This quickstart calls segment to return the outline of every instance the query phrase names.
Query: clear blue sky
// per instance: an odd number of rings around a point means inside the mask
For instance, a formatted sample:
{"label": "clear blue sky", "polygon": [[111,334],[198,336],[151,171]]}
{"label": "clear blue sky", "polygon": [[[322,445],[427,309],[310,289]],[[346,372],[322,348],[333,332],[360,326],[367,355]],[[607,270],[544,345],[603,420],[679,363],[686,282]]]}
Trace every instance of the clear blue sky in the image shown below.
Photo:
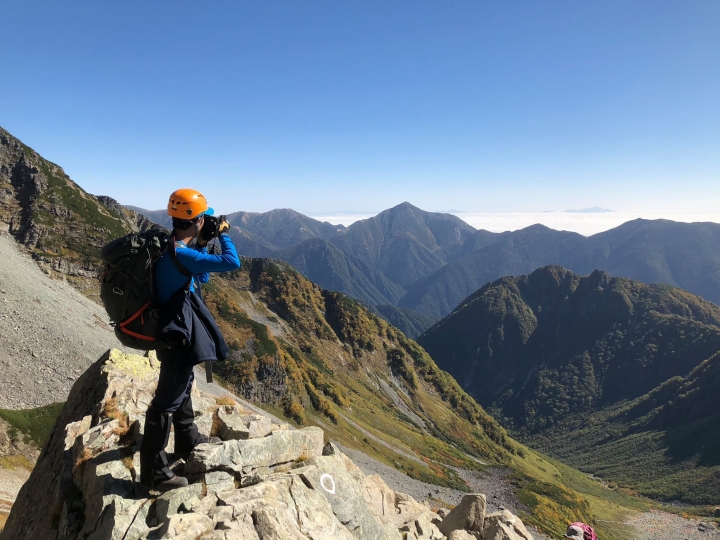
{"label": "clear blue sky", "polygon": [[4,0],[0,16],[0,125],[59,165],[86,190],[152,209],[163,207],[170,191],[184,186],[201,188],[220,212],[291,207],[302,212],[377,211],[406,200],[428,210],[507,211],[562,210],[596,205],[620,210],[720,212],[720,1],[706,1],[380,1],[140,1]]}

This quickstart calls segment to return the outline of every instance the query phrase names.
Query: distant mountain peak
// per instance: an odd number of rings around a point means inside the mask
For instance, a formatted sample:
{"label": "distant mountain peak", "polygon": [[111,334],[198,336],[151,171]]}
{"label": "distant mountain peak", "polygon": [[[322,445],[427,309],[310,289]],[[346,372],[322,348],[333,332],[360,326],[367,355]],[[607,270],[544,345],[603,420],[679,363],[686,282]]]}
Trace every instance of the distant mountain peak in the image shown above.
{"label": "distant mountain peak", "polygon": [[424,211],[410,203],[406,201],[395,206],[385,210],[379,213],[378,215],[388,213],[399,211],[417,211],[424,212]]}

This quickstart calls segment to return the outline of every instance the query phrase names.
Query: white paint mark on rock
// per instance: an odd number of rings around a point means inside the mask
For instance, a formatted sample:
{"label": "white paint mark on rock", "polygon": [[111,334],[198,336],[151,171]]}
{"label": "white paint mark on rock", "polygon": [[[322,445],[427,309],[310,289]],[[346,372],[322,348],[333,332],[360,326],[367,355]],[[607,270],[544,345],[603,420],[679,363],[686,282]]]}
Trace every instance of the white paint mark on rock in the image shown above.
{"label": "white paint mark on rock", "polygon": [[[330,474],[325,473],[321,475],[320,479],[320,483],[323,488],[329,493],[333,495],[335,494],[336,488],[335,482],[333,478]],[[327,483],[332,487],[328,487]]]}

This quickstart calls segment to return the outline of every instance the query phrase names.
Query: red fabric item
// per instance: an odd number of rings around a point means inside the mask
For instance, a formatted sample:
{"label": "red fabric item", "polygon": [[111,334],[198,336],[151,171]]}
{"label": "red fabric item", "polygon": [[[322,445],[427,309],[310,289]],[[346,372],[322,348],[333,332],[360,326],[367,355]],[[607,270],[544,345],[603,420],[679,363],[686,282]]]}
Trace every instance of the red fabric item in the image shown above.
{"label": "red fabric item", "polygon": [[575,526],[581,528],[584,532],[583,537],[584,535],[584,540],[597,540],[597,536],[592,527],[584,523],[580,522],[574,522],[569,526]]}

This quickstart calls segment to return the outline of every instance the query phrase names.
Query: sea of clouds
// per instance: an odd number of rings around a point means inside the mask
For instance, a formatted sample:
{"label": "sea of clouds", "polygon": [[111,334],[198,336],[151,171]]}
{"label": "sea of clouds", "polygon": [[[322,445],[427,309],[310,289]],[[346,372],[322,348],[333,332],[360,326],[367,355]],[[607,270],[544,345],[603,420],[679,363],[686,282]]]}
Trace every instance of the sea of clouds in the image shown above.
{"label": "sea of clouds", "polygon": [[[494,213],[450,212],[476,229],[483,229],[493,232],[513,231],[537,224],[542,224],[553,229],[571,231],[588,236],[614,228],[628,221],[640,218],[645,219],[666,219],[679,222],[709,222],[720,223],[720,213],[673,213],[623,212],[587,213],[579,212],[516,212]],[[357,221],[372,217],[376,214],[346,213],[311,215],[314,219],[347,226]]]}

